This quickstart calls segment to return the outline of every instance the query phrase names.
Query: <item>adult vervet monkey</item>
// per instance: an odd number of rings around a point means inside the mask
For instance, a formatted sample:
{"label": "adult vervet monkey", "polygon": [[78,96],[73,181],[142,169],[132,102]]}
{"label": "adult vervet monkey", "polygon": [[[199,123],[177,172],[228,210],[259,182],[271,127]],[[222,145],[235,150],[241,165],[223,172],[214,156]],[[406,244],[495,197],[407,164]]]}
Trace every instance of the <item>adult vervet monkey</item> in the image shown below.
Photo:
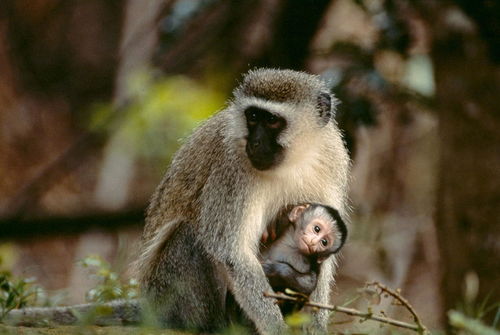
{"label": "adult vervet monkey", "polygon": [[[240,307],[261,334],[282,334],[287,328],[279,309],[272,300],[264,297],[263,292],[272,290],[258,259],[259,241],[266,227],[284,206],[299,203],[321,203],[338,209],[342,216],[346,217],[349,158],[334,118],[336,100],[330,94],[324,83],[316,76],[290,70],[258,69],[246,74],[227,107],[210,118],[197,128],[175,155],[170,167],[151,200],[144,229],[142,254],[138,261],[138,274],[143,292],[153,305],[164,326],[210,331],[224,327],[227,323],[225,305],[227,294],[232,294]],[[315,301],[327,304],[335,267],[335,259],[332,255],[322,265],[317,285],[310,298]],[[309,330],[312,334],[326,331],[327,311],[315,311]]]}

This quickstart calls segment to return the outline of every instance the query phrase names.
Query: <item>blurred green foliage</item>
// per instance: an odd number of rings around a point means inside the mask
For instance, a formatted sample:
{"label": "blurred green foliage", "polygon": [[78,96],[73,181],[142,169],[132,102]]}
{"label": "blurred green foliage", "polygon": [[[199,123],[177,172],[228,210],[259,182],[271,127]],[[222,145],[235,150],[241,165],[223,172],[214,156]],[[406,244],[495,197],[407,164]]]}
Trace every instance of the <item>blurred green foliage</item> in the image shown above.
{"label": "blurred green foliage", "polygon": [[462,302],[457,305],[457,310],[451,310],[447,313],[452,326],[460,329],[461,327],[473,334],[479,333],[467,328],[470,326],[474,329],[481,329],[481,325],[485,322],[486,316],[492,312],[496,313],[491,326],[493,328],[497,328],[500,324],[500,301],[491,301],[492,292],[483,299],[478,299],[479,287],[480,282],[478,275],[472,271],[467,273],[464,279],[464,290]]}
{"label": "blurred green foliage", "polygon": [[97,255],[90,255],[83,259],[80,263],[83,267],[91,270],[91,277],[97,280],[97,285],[86,293],[86,300],[89,302],[102,303],[118,299],[134,299],[138,297],[138,282],[134,279],[129,279],[127,282],[120,279],[117,273],[112,271],[110,264]]}
{"label": "blurred green foliage", "polygon": [[[27,307],[46,307],[59,305],[63,301],[66,296],[64,292],[57,292],[54,294],[49,295],[45,289],[38,285],[35,278],[16,278],[8,269],[12,266],[9,263],[9,258],[12,257],[9,253],[2,254],[0,251],[0,322],[10,310]],[[9,250],[8,245],[3,245],[3,251]]]}
{"label": "blurred green foliage", "polygon": [[302,334],[302,328],[308,324],[312,321],[311,315],[307,313],[299,311],[298,311],[286,316],[285,320],[288,325],[289,325],[291,334]]}
{"label": "blurred green foliage", "polygon": [[91,277],[97,280],[97,285],[86,293],[85,298],[88,302],[96,302],[101,303],[117,299],[134,299],[138,297],[138,293],[139,285],[135,279],[129,279],[128,281],[124,281],[119,278],[117,273],[112,271],[109,263],[97,255],[89,255],[79,262],[83,267],[91,270]]}
{"label": "blurred green foliage", "polygon": [[11,309],[23,308],[29,305],[32,300],[36,299],[38,287],[33,284],[35,280],[31,278],[27,279],[14,279],[9,273],[2,273],[0,276],[0,321]]}
{"label": "blurred green foliage", "polygon": [[32,306],[56,306],[63,298],[63,294],[58,294],[51,296],[50,297],[43,288],[37,284],[35,278],[16,278],[10,271],[5,269],[10,267],[7,261],[7,266],[4,267],[4,257],[0,254],[0,322],[10,310]]}
{"label": "blurred green foliage", "polygon": [[468,317],[462,313],[457,311],[452,310],[448,312],[449,321],[450,325],[454,328],[456,334],[482,335],[500,335],[500,332],[483,324],[480,320]]}
{"label": "blurred green foliage", "polygon": [[214,80],[220,80],[216,83],[196,81],[185,76],[157,77],[150,71],[143,71],[135,74],[128,81],[126,92],[127,99],[126,103],[118,108],[114,108],[110,105],[100,105],[94,107],[88,124],[92,131],[103,132],[119,136],[124,147],[131,151],[139,157],[145,158],[159,163],[163,166],[164,162],[169,160],[180,144],[180,140],[202,121],[223,107],[227,97],[226,93],[214,87],[225,87],[220,82],[221,76],[213,76]]}

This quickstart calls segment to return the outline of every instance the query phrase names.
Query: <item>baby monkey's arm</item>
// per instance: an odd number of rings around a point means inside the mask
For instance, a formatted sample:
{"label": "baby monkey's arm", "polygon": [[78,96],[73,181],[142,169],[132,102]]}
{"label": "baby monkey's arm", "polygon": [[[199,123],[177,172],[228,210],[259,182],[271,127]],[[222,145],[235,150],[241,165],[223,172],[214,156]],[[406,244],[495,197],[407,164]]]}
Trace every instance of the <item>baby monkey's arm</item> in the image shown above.
{"label": "baby monkey's arm", "polygon": [[265,273],[268,278],[271,285],[275,290],[283,290],[286,288],[309,295],[315,289],[317,282],[317,274],[314,270],[307,273],[301,273],[297,271],[288,264],[275,262],[276,263],[265,263],[262,265]]}
{"label": "baby monkey's arm", "polygon": [[289,226],[293,222],[297,220],[297,215],[299,215],[297,210],[301,211],[309,207],[309,204],[302,205],[290,205],[283,208],[278,215],[277,218],[270,223],[262,235],[261,240],[262,243],[272,242],[284,232]]}

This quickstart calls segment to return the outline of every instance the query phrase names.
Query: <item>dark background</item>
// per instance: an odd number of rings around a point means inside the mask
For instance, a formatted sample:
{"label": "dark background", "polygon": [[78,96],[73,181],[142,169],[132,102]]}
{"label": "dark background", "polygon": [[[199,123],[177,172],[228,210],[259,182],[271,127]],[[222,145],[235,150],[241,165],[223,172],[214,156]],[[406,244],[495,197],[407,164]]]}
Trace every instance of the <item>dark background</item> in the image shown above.
{"label": "dark background", "polygon": [[[431,329],[444,329],[447,311],[454,308],[492,324],[498,309],[481,308],[500,302],[500,221],[500,123],[498,109],[500,80],[500,6],[498,1],[324,0],[249,0],[233,1],[211,0],[3,0],[0,9],[0,252],[1,268],[22,277],[34,277],[49,291],[66,291],[65,303],[83,302],[85,291],[93,285],[76,262],[89,254],[101,254],[126,278],[129,261],[134,259],[147,201],[183,137],[202,120],[222,107],[245,70],[260,66],[303,70],[322,75],[342,102],[336,114],[353,161],[351,195],[353,211],[351,233],[339,270],[333,301],[340,303],[355,295],[365,281],[377,280],[402,291]],[[375,332],[377,326],[356,323],[347,325],[352,330]]]}

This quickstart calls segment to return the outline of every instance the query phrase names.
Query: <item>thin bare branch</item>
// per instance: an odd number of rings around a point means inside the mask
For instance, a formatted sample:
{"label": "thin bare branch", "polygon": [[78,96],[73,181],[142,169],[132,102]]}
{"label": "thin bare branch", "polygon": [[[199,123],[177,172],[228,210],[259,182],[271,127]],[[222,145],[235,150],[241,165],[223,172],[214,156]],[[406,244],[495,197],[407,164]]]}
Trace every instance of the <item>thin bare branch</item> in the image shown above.
{"label": "thin bare branch", "polygon": [[[373,314],[372,312],[364,312],[351,308],[344,307],[340,306],[323,304],[307,301],[305,301],[304,305],[312,307],[320,308],[338,312],[353,316],[359,317],[365,320],[372,320],[402,328],[409,329],[421,334],[424,334],[421,329],[419,325],[412,324],[401,321],[394,319],[382,316]],[[301,302],[301,299],[293,297],[280,293],[275,293],[265,292],[263,296],[277,299],[297,302]]]}
{"label": "thin bare branch", "polygon": [[419,333],[426,334],[430,334],[426,328],[421,321],[421,320],[416,312],[409,302],[399,293],[378,282],[373,282],[367,283],[367,286],[374,286],[378,288],[383,292],[391,296],[403,306],[411,313],[413,317],[415,322],[420,329]]}

